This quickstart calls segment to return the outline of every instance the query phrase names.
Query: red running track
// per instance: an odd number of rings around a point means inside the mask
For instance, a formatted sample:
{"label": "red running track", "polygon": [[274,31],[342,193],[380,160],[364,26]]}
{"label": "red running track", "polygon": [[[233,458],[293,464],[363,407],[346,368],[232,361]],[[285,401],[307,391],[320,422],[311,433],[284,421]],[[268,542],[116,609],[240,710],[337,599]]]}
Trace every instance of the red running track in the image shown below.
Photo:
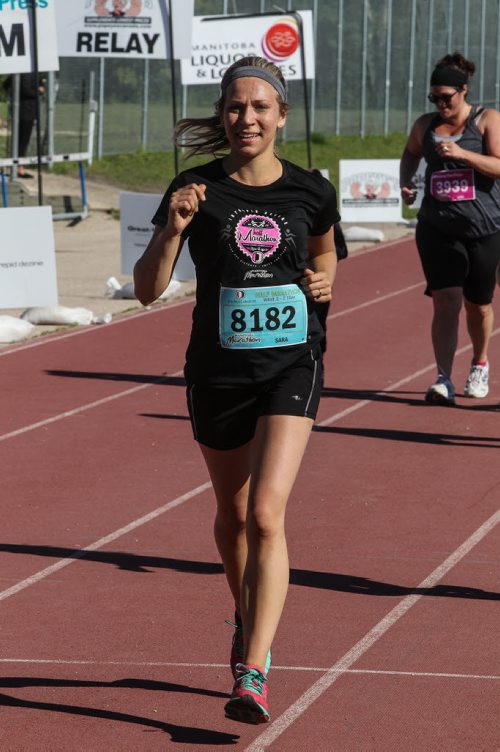
{"label": "red running track", "polygon": [[[262,728],[225,720],[222,709],[232,682],[227,665],[231,634],[223,619],[231,616],[231,605],[212,537],[213,500],[206,470],[191,436],[180,375],[190,323],[192,300],[131,315],[106,326],[73,331],[0,350],[0,444],[2,476],[2,533],[0,537],[1,699],[0,749],[10,752],[80,752],[232,749],[319,752],[499,750],[500,643],[498,639],[500,520],[499,406],[500,330],[496,330],[491,345],[492,379],[490,396],[478,402],[459,397],[455,409],[425,405],[421,397],[435,375],[428,328],[431,314],[412,240],[382,245],[341,262],[330,319],[325,388],[318,419],[287,513],[292,584],[273,652],[274,662],[269,683],[272,723]],[[458,389],[465,380],[471,353],[463,330],[454,372]]]}

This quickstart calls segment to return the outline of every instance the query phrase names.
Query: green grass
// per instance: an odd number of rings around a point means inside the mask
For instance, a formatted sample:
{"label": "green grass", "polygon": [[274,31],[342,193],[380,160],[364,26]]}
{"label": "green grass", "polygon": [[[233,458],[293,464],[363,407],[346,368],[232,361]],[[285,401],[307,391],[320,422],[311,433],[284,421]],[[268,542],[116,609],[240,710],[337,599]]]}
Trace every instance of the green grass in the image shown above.
{"label": "green grass", "polygon": [[[170,152],[145,152],[139,151],[133,154],[123,154],[104,157],[93,161],[93,165],[85,167],[88,179],[110,183],[127,190],[160,192],[164,190],[174,175],[174,155]],[[394,134],[388,137],[378,136],[368,136],[362,139],[355,136],[325,137],[313,134],[311,146],[312,166],[329,170],[330,179],[333,184],[338,185],[338,168],[340,159],[398,159],[401,155],[407,137],[403,134]],[[307,146],[305,141],[289,141],[278,145],[279,155],[304,167],[308,167]],[[206,156],[186,161],[179,153],[179,166],[181,170],[197,163],[209,161],[210,157]],[[77,175],[77,165],[66,163],[55,165],[55,171]]]}

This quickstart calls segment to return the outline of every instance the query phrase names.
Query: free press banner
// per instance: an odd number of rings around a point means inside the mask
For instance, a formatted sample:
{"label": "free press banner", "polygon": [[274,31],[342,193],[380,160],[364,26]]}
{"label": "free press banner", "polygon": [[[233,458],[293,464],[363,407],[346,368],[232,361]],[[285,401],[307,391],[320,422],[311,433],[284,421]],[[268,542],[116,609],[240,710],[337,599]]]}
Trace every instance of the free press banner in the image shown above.
{"label": "free press banner", "polygon": [[399,185],[399,172],[400,160],[340,160],[340,214],[344,222],[399,222],[402,218],[402,202]]}
{"label": "free press banner", "polygon": [[[31,27],[32,13],[28,8],[27,0],[0,0],[0,74],[14,74],[31,72],[34,68],[34,35]],[[35,0],[36,25],[37,29],[38,70],[45,72],[59,70],[55,13],[55,0]]]}
{"label": "free press banner", "polygon": [[[286,80],[302,80],[300,37],[298,24],[295,16],[273,15],[258,16],[241,18],[237,16],[217,17],[194,17],[192,31],[192,49],[190,55],[181,60],[181,81],[184,85],[219,83],[227,67],[237,60],[248,55],[258,55],[267,58],[280,67]],[[300,11],[303,29],[306,78],[311,79],[315,77],[312,11]]]}
{"label": "free press banner", "polygon": [[174,44],[174,57],[178,58],[191,53],[191,23],[194,11],[194,0],[172,0],[167,4],[166,0],[56,0],[59,53],[60,57],[107,57],[159,59],[171,58],[168,7],[171,7]]}

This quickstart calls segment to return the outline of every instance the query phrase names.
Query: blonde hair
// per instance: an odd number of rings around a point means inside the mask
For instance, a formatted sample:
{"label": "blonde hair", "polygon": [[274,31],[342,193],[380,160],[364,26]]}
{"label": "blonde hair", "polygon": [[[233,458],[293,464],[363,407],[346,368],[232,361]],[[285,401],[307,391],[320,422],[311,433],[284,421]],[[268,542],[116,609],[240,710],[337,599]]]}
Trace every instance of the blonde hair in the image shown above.
{"label": "blonde hair", "polygon": [[[226,69],[221,82],[221,93],[214,106],[215,112],[213,116],[205,118],[185,118],[180,120],[175,127],[174,135],[176,146],[188,148],[186,159],[194,155],[209,154],[216,156],[218,152],[227,149],[228,142],[221,118],[224,107],[226,95],[227,81],[238,68],[248,66],[259,68],[276,78],[285,90],[286,84],[280,68],[266,59],[258,56],[248,56],[238,60]],[[277,91],[276,93],[281,115],[285,115],[288,111],[289,107]]]}

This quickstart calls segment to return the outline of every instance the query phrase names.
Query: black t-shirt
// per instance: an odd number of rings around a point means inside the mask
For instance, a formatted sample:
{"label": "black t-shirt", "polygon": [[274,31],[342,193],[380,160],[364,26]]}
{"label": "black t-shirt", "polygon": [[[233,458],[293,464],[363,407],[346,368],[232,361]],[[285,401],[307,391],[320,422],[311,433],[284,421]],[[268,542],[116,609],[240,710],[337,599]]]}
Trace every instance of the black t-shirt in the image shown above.
{"label": "black t-shirt", "polygon": [[[335,189],[326,178],[282,160],[283,175],[270,185],[255,187],[239,183],[225,173],[220,159],[183,172],[172,181],[152,221],[161,227],[167,223],[169,199],[173,191],[184,185],[201,182],[206,185],[206,197],[183,234],[189,241],[189,249],[196,269],[197,287],[192,332],[186,356],[186,377],[189,382],[240,384],[260,382],[271,379],[317,344],[323,333],[312,303],[296,288],[309,262],[307,244],[309,236],[322,235],[339,219]],[[304,332],[303,341],[293,341],[299,330]],[[225,322],[230,336],[225,336],[221,322]],[[303,325],[297,311],[304,309]]]}

